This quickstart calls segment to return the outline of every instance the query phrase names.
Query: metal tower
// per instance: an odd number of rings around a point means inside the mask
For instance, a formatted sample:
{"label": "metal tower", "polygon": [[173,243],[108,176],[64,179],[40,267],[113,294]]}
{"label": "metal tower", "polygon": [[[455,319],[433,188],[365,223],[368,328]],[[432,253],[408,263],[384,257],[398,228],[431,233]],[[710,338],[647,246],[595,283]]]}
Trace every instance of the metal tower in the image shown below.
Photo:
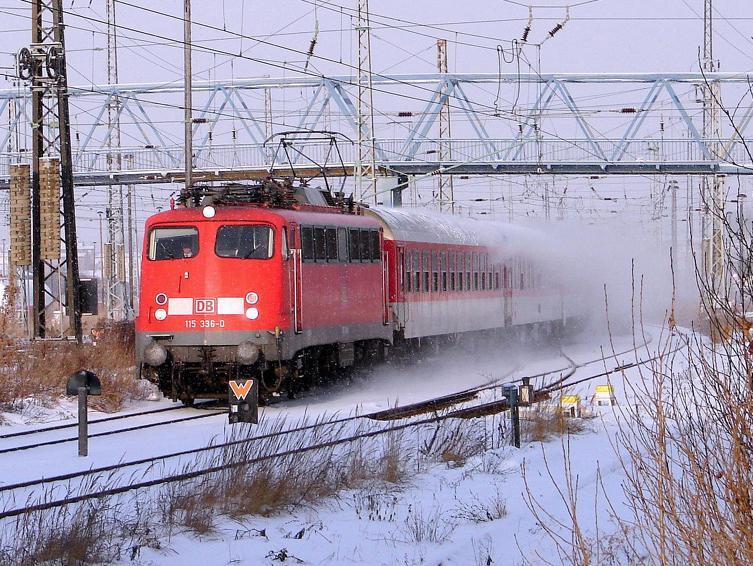
{"label": "metal tower", "polygon": [[[106,212],[108,232],[108,242],[104,245],[105,255],[102,260],[105,264],[106,281],[103,282],[105,291],[105,301],[108,319],[119,320],[125,319],[128,308],[126,301],[125,273],[124,224],[123,195],[123,187],[120,183],[117,187],[108,184],[108,206]],[[110,98],[107,108],[109,136],[106,141],[108,151],[107,162],[109,171],[122,169],[120,126],[120,100],[117,95]],[[106,8],[107,20],[107,75],[108,85],[118,85],[117,38],[115,8],[115,0],[107,0]]]}
{"label": "metal tower", "polygon": [[[32,133],[33,155],[31,176],[32,200],[33,337],[40,338],[74,336],[79,342],[82,336],[79,294],[79,281],[69,117],[62,0],[32,0],[32,41],[30,47],[22,49],[18,56],[18,70],[22,79],[31,81],[32,99]],[[60,255],[61,229],[65,252],[64,258]],[[48,321],[48,314],[59,315],[57,321]]]}
{"label": "metal tower", "polygon": [[[722,176],[703,176],[702,185],[703,223],[702,228],[703,250],[703,262],[705,273],[716,283],[722,282],[724,275],[724,247],[723,230],[724,208],[724,182]],[[703,87],[703,136],[712,158],[719,159],[721,145],[719,114],[720,89],[718,82],[710,80]],[[704,38],[702,67],[705,74],[717,71],[717,64],[713,57],[713,21],[712,16],[713,0],[704,0]]]}
{"label": "metal tower", "polygon": [[[440,107],[439,118],[439,158],[441,162],[451,161],[451,148],[449,144],[451,137],[451,130],[449,96]],[[438,175],[439,191],[439,211],[444,210],[448,202],[450,210],[454,215],[455,209],[453,175]],[[437,62],[438,72],[444,74],[448,74],[447,39],[437,39]]]}
{"label": "metal tower", "polygon": [[357,80],[358,87],[357,106],[357,151],[356,172],[356,198],[365,202],[370,201],[376,203],[377,199],[376,176],[376,153],[374,133],[373,97],[371,63],[370,24],[368,0],[359,0],[358,4],[357,21],[358,51]]}
{"label": "metal tower", "polygon": [[184,44],[184,154],[185,188],[188,189],[192,187],[193,183],[193,131],[192,108],[192,66],[191,43],[191,0],[184,0],[184,36],[183,40]]}

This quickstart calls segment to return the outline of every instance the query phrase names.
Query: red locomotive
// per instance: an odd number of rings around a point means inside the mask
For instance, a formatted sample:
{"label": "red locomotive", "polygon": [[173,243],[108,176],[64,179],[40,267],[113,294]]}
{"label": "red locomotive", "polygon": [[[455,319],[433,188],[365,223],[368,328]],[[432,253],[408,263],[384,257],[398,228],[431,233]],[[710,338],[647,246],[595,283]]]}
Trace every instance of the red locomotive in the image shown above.
{"label": "red locomotive", "polygon": [[328,192],[268,180],[256,187],[235,186],[211,191],[193,199],[195,206],[181,207],[152,216],[146,223],[138,319],[136,323],[137,354],[141,375],[157,383],[166,395],[190,404],[195,398],[226,397],[229,380],[254,376],[265,395],[294,390],[344,368],[383,358],[392,347],[412,347],[426,341],[437,343],[468,332],[554,329],[564,324],[565,314],[559,290],[542,279],[544,275],[524,253],[507,253],[515,242],[507,241],[500,249],[478,234],[485,222],[417,214],[398,209],[366,208],[333,198]]}

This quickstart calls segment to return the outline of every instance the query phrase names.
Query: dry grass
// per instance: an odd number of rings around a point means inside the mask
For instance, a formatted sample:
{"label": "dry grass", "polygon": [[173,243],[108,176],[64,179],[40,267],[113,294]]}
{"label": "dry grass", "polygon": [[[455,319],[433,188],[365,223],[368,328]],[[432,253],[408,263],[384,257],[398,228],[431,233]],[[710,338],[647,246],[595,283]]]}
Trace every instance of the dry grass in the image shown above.
{"label": "dry grass", "polygon": [[[174,483],[128,495],[101,498],[86,504],[23,516],[13,523],[4,523],[0,533],[0,563],[16,566],[47,561],[65,564],[105,563],[137,557],[143,548],[159,548],[175,534],[188,533],[200,536],[212,536],[225,517],[239,522],[249,516],[270,516],[298,507],[336,498],[344,489],[360,488],[363,493],[374,495],[355,502],[356,515],[370,520],[395,521],[400,485],[420,470],[422,464],[440,462],[449,451],[467,456],[483,451],[486,426],[483,420],[451,420],[419,428],[407,433],[395,432],[316,450],[304,451],[305,447],[384,428],[385,424],[370,421],[332,425],[222,448],[194,459],[177,469],[163,469],[164,463],[137,474],[119,475],[114,473],[95,478],[69,492],[68,496],[140,481],[142,476],[152,477],[216,466],[224,471],[183,482]],[[450,537],[456,521],[440,512],[412,508],[401,528],[401,537],[416,541],[440,542]],[[289,422],[276,420],[253,427],[238,425],[225,440],[238,440],[313,423],[309,421]],[[480,521],[502,516],[505,511],[501,497],[465,509]],[[255,462],[249,461],[280,453],[287,455]],[[41,502],[54,495],[43,494]]]}
{"label": "dry grass", "polygon": [[527,442],[545,442],[557,437],[570,434],[579,434],[585,432],[588,428],[586,422],[580,418],[572,418],[565,415],[562,411],[543,406],[535,406],[521,416],[521,432]]}
{"label": "dry grass", "polygon": [[474,494],[467,500],[458,500],[456,507],[452,510],[451,514],[453,518],[474,523],[480,523],[492,521],[504,518],[507,514],[507,509],[505,501],[498,489],[498,487],[494,494],[488,497],[482,498],[478,494]]}
{"label": "dry grass", "polygon": [[20,410],[30,398],[48,402],[63,394],[66,381],[70,374],[82,369],[87,369],[97,374],[102,383],[103,396],[90,398],[92,408],[108,412],[118,411],[127,399],[143,398],[147,393],[142,384],[135,378],[133,333],[132,326],[118,325],[107,327],[97,345],[68,342],[30,342],[6,335],[0,336],[0,410]]}

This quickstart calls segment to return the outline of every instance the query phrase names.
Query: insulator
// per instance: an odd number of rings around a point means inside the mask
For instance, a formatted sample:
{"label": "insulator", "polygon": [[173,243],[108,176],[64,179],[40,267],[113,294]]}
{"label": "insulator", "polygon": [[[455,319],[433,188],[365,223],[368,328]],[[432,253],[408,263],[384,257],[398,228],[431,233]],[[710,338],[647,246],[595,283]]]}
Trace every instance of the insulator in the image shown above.
{"label": "insulator", "polygon": [[398,117],[411,117],[413,116],[413,112],[409,111],[399,111],[398,113]]}
{"label": "insulator", "polygon": [[550,31],[549,32],[549,36],[552,37],[557,33],[563,28],[563,25],[559,23]]}
{"label": "insulator", "polygon": [[40,166],[40,251],[42,259],[59,261],[60,257],[61,240],[60,235],[60,163],[58,158],[45,158],[39,160]]}
{"label": "insulator", "polygon": [[27,266],[32,264],[31,251],[30,192],[30,166],[26,164],[10,164],[10,253],[11,263],[15,266]]}
{"label": "insulator", "polygon": [[315,35],[311,40],[309,48],[307,54],[310,58],[313,54],[315,46],[317,42],[317,39]]}
{"label": "insulator", "polygon": [[622,113],[637,113],[637,109],[633,107],[623,107],[625,108],[621,108],[620,111]]}
{"label": "insulator", "polygon": [[527,42],[527,39],[531,30],[531,28],[530,26],[526,26],[526,27],[524,30],[521,41],[525,43]]}

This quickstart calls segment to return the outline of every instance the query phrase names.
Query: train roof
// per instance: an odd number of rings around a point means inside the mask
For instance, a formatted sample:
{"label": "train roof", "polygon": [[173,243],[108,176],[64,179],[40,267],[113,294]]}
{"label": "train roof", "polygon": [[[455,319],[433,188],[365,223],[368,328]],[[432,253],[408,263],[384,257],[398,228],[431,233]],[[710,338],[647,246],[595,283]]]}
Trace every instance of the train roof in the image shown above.
{"label": "train roof", "polygon": [[407,209],[375,207],[366,210],[365,212],[378,218],[384,225],[386,238],[400,241],[444,244],[488,246],[505,244],[519,227],[471,218]]}
{"label": "train roof", "polygon": [[227,205],[215,207],[215,215],[209,219],[203,216],[203,207],[178,207],[152,215],[147,220],[147,226],[162,223],[207,223],[227,221],[237,222],[246,220],[271,221],[276,218],[294,222],[318,225],[330,225],[375,227],[376,223],[374,218],[362,214],[346,213],[335,207],[308,207],[285,209],[287,208],[275,208],[252,205]]}

